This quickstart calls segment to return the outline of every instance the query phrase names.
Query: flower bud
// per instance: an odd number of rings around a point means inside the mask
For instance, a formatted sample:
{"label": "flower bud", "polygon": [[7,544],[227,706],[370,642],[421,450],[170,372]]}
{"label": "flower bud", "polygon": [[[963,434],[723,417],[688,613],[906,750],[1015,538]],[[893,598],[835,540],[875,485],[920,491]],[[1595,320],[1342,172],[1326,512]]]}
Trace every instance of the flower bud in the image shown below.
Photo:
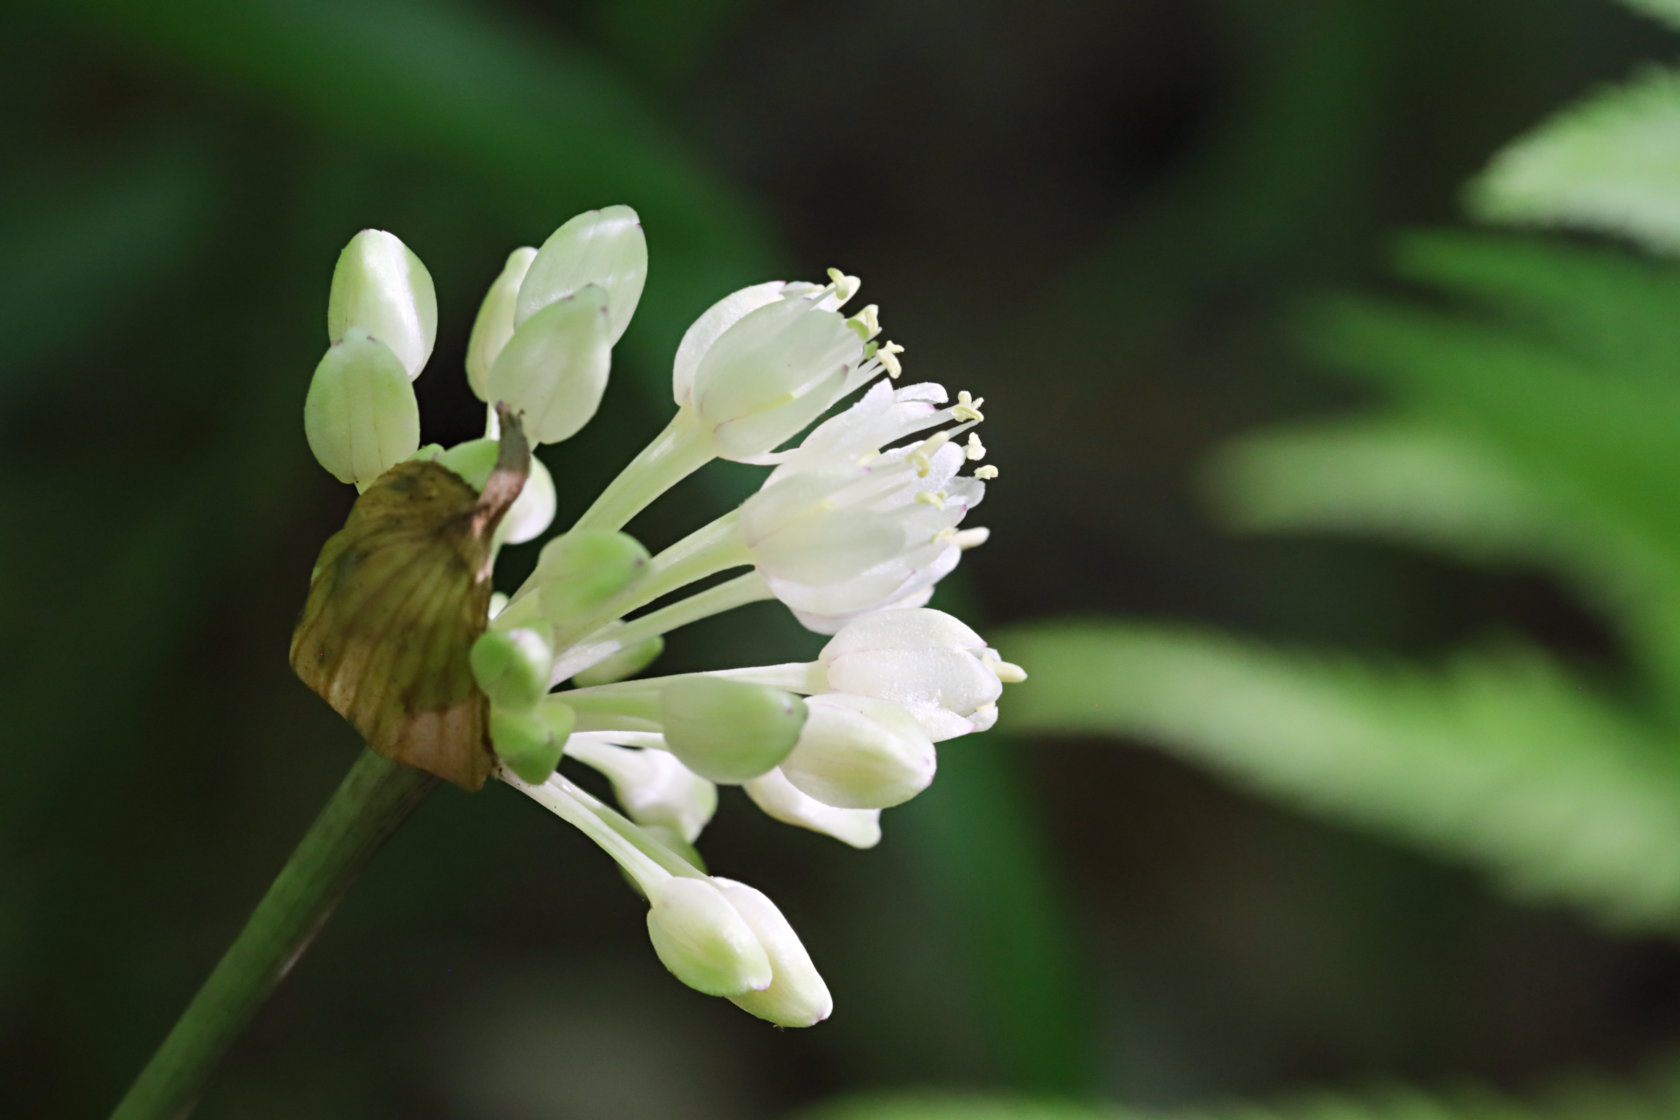
{"label": "flower bud", "polygon": [[480,400],[488,401],[488,382],[491,367],[514,333],[515,304],[520,286],[538,250],[524,246],[510,254],[502,271],[490,287],[482,303],[469,336],[466,355],[466,369],[469,385]]}
{"label": "flower bud", "polygon": [[570,438],[594,416],[604,392],[610,369],[611,345],[606,290],[591,284],[543,308],[521,323],[491,366],[487,387],[489,399],[503,401],[523,416],[526,435],[535,443],[554,443]]}
{"label": "flower bud", "polygon": [[550,622],[559,623],[590,614],[646,575],[650,557],[644,546],[626,534],[597,531],[582,531],[561,535],[544,546],[531,579],[536,587],[542,613]]}
{"label": "flower bud", "polygon": [[721,334],[700,361],[693,375],[692,400],[703,429],[709,432],[714,451],[721,457],[743,462],[768,453],[802,430],[832,404],[847,385],[847,376],[862,360],[863,343],[838,312],[822,309],[806,298],[780,299],[749,312]]}
{"label": "flower bud", "polygon": [[1002,666],[977,633],[951,615],[933,609],[889,609],[871,613],[844,625],[818,656],[831,690],[888,700],[906,707],[935,742],[977,730],[972,717],[979,710],[995,704],[1003,689],[995,664]]}
{"label": "flower bud", "polygon": [[489,731],[495,754],[522,780],[534,784],[544,782],[554,771],[563,753],[564,737],[555,735],[552,717],[546,710],[540,713],[521,713],[492,706],[489,719]]}
{"label": "flower bud", "polygon": [[[520,493],[498,526],[495,540],[502,544],[521,544],[540,536],[552,522],[557,506],[557,499],[551,474],[534,455],[529,461],[529,472]],[[464,442],[446,450],[431,444],[417,452],[414,457],[433,460],[456,473],[476,489],[482,490],[496,462],[500,444],[497,439],[488,437]]]}
{"label": "flower bud", "polygon": [[779,764],[794,747],[806,718],[804,702],[794,695],[758,684],[713,677],[701,676],[675,680],[661,691],[662,727],[668,750],[693,772],[714,782],[738,783],[762,774]]}
{"label": "flower bud", "polygon": [[604,289],[609,319],[607,346],[615,345],[623,334],[639,302],[647,273],[647,246],[637,213],[628,206],[616,205],[579,214],[560,226],[544,243],[531,262],[518,291],[514,320],[520,326],[552,303],[566,298],[590,284]]}
{"label": "flower bud", "polygon": [[418,402],[402,364],[385,344],[372,338],[362,328],[351,328],[342,340],[331,346],[314,372],[304,406],[304,426],[309,446],[320,464],[341,481],[365,485],[414,452],[419,444]]}
{"label": "flower bud", "polygon": [[708,995],[738,996],[768,988],[774,979],[770,959],[749,925],[716,885],[709,880],[675,875],[652,888],[647,922],[651,941],[661,962],[682,982]]}
{"label": "flower bud", "polygon": [[513,630],[490,630],[481,635],[474,643],[469,656],[470,665],[478,686],[496,707],[515,712],[528,712],[547,694],[553,655],[548,641],[534,630],[521,628]]}
{"label": "flower bud", "polygon": [[896,704],[868,697],[834,693],[807,698],[809,716],[796,744],[780,767],[787,780],[803,793],[829,806],[854,809],[887,808],[907,801],[931,782],[936,768],[935,748],[912,715]]}
{"label": "flower bud", "polygon": [[352,328],[359,328],[391,348],[411,379],[418,376],[430,355],[436,336],[437,308],[433,281],[419,258],[394,235],[381,230],[365,229],[358,233],[343,250],[335,266],[329,295],[328,326],[330,342],[337,343],[345,339]]}
{"label": "flower bud", "polygon": [[663,636],[654,636],[609,656],[594,665],[575,674],[572,679],[578,687],[588,687],[619,682],[640,673],[659,657],[664,648]]}
{"label": "flower bud", "polygon": [[778,767],[743,784],[743,789],[759,808],[774,820],[831,836],[853,847],[863,849],[874,847],[881,840],[880,810],[836,808],[815,800],[794,787]]}
{"label": "flower bud", "polygon": [[729,997],[735,1005],[764,1020],[783,1027],[808,1027],[829,1017],[834,1001],[799,938],[775,904],[759,890],[727,879],[713,877],[712,882],[744,920],[767,954],[772,968],[773,979],[767,988]]}

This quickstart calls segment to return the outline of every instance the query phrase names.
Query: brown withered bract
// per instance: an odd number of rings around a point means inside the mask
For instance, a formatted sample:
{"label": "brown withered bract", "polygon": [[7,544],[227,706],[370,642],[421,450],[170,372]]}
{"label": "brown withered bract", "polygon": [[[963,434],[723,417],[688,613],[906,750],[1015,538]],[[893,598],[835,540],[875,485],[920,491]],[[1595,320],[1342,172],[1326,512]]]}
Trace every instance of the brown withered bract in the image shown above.
{"label": "brown withered bract", "polygon": [[491,588],[492,535],[529,474],[530,452],[518,418],[498,404],[502,432],[497,462],[481,494],[445,466],[425,461],[401,462],[380,476],[356,501],[344,526],[323,545],[291,647],[290,663],[299,677],[357,729],[378,754],[431,773],[469,790],[480,788],[495,763],[487,732],[488,700],[477,687],[468,662],[472,643],[486,629]]}

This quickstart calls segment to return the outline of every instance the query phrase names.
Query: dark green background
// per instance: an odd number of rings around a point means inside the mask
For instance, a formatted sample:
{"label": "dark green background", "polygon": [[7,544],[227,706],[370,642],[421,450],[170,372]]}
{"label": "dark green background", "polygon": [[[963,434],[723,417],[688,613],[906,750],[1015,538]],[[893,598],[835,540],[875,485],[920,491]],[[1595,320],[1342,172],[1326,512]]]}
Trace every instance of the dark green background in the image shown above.
{"label": "dark green background", "polygon": [[[1283,323],[1299,299],[1327,288],[1379,286],[1392,230],[1455,222],[1457,188],[1498,145],[1574,95],[1673,48],[1657,30],[1595,0],[1141,0],[1081,3],[408,3],[367,0],[76,0],[7,12],[0,222],[0,460],[4,465],[0,669],[6,718],[0,787],[0,1111],[19,1116],[101,1115],[124,1089],[354,754],[352,734],[290,675],[284,656],[312,557],[351,499],[310,460],[299,421],[337,249],[364,225],[396,231],[430,266],[441,301],[438,349],[419,387],[427,441],[476,436],[481,415],[459,369],[473,310],[504,256],[583,208],[625,201],[643,214],[651,276],[598,421],[544,455],[573,514],[667,416],[669,357],[688,320],[735,286],[839,266],[861,275],[912,375],[985,395],[997,482],[977,519],[995,533],[941,596],[984,630],[1050,614],[1188,618],[1274,636],[1422,656],[1485,633],[1521,631],[1581,659],[1619,656],[1587,614],[1539,578],[1481,574],[1376,545],[1228,538],[1196,499],[1197,465],[1226,435],[1359,399],[1293,355]],[[1606,939],[1565,916],[1504,905],[1467,874],[1269,809],[1131,745],[989,739],[944,747],[939,783],[886,820],[887,841],[868,854],[770,824],[731,795],[704,842],[713,869],[765,888],[792,918],[836,994],[835,1018],[810,1032],[778,1032],[670,980],[646,945],[641,904],[583,838],[506,790],[438,794],[381,859],[231,1058],[200,1112],[205,1117],[757,1117],[853,1090],[920,1085],[1038,1090],[1154,1103],[1350,1079],[1474,1075],[1505,1083],[1556,1065],[1633,1066],[1676,1035],[1680,961],[1670,948]],[[764,604],[673,640],[668,667],[748,664],[808,655],[817,642]],[[753,472],[714,467],[635,526],[656,547],[742,493]]]}

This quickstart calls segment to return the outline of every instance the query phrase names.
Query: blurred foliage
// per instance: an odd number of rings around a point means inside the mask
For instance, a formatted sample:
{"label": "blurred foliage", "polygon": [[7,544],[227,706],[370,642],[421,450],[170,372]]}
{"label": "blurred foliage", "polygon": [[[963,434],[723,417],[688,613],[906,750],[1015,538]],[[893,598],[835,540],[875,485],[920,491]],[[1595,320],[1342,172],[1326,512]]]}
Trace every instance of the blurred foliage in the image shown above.
{"label": "blurred foliage", "polygon": [[[1321,301],[1304,320],[1306,346],[1321,359],[1380,386],[1392,403],[1383,413],[1274,431],[1239,441],[1215,462],[1211,486],[1229,521],[1252,530],[1322,530],[1373,535],[1449,552],[1466,561],[1534,566],[1551,572],[1608,615],[1625,643],[1628,664],[1621,674],[1560,667],[1546,653],[1519,645],[1459,657],[1441,672],[1284,652],[1180,630],[1124,624],[1041,625],[1009,633],[1009,646],[1036,674],[1007,714],[1015,730],[1105,730],[1142,736],[1286,802],[1373,828],[1485,869],[1520,897],[1565,900],[1613,926],[1680,932],[1680,495],[1680,382],[1673,379],[1680,269],[1602,249],[1480,235],[1411,237],[1399,255],[1402,275],[1474,305],[1468,312],[1369,300]],[[1614,210],[1617,231],[1663,246],[1668,217],[1624,200],[1680,198],[1680,167],[1672,163],[1668,127],[1627,132],[1623,116],[1587,108],[1502,153],[1482,185],[1483,197],[1512,198],[1511,163],[1543,150],[1556,164],[1522,188],[1529,203],[1498,215],[1599,228]],[[1600,211],[1571,203],[1585,189],[1632,192]],[[1651,88],[1608,98],[1656,97]]]}
{"label": "blurred foliage", "polygon": [[977,1098],[906,1097],[866,1099],[801,1112],[799,1120],[1667,1120],[1680,1110],[1680,1073],[1666,1066],[1643,1078],[1637,1086],[1618,1085],[1591,1078],[1577,1078],[1541,1093],[1518,1098],[1475,1087],[1434,1093],[1401,1087],[1378,1088],[1362,1093],[1302,1094],[1267,1105],[1235,1104],[1185,1110],[1137,1110],[1029,1101],[1006,1101]]}

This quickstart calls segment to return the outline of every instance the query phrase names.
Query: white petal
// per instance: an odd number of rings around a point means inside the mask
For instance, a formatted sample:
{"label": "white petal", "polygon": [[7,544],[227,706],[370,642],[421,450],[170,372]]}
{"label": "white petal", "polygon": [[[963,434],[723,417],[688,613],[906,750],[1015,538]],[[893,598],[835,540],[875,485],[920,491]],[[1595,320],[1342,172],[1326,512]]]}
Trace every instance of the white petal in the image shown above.
{"label": "white petal", "polygon": [[748,782],[743,787],[750,798],[769,816],[776,820],[831,836],[851,846],[862,849],[875,846],[881,838],[879,809],[845,809],[826,805],[805,794],[792,785],[778,768]]}

